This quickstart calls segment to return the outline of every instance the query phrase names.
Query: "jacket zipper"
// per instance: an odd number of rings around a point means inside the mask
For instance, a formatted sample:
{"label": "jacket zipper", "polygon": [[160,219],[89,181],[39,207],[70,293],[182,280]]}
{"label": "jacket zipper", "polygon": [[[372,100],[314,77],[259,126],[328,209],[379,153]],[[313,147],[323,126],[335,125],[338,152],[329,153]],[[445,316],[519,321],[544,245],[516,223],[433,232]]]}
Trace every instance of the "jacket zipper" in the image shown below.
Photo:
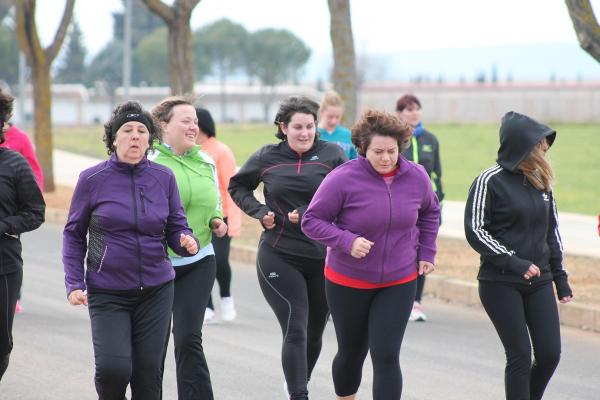
{"label": "jacket zipper", "polygon": [[[532,205],[533,205],[533,209],[535,209],[535,200],[532,195],[531,193],[531,189],[533,188],[527,181],[526,175],[525,177],[524,175],[523,186],[524,186]],[[530,241],[530,254],[532,262],[535,263],[535,247],[534,249],[535,244],[534,241]],[[535,230],[535,224],[533,224],[531,220],[531,213],[527,213],[530,218],[528,220],[528,226],[533,226]],[[532,285],[532,281],[536,277],[532,277],[528,282],[529,285]]]}
{"label": "jacket zipper", "polygon": [[298,161],[297,174],[298,176],[300,173],[301,168],[302,162],[301,156]]}
{"label": "jacket zipper", "polygon": [[392,197],[390,187],[384,180],[384,184],[386,188],[388,194],[389,206],[388,208],[389,212],[389,217],[387,222],[386,233],[384,243],[384,251],[381,266],[380,282],[383,283],[384,269],[385,262],[387,254],[387,244],[391,222],[392,216]]}
{"label": "jacket zipper", "polygon": [[135,190],[135,186],[134,171],[135,170],[131,169],[130,178],[131,176],[131,188],[133,200],[134,216],[134,232],[136,240],[136,248],[138,260],[138,264],[140,283],[140,290],[144,289],[143,277],[142,272],[141,251],[141,247],[138,232],[138,211],[136,195]]}
{"label": "jacket zipper", "polygon": [[187,210],[190,208],[192,199],[193,197],[193,188],[192,184],[191,179],[184,165],[181,165],[182,170],[187,179],[189,191],[189,195],[187,200],[187,204],[185,209]]}

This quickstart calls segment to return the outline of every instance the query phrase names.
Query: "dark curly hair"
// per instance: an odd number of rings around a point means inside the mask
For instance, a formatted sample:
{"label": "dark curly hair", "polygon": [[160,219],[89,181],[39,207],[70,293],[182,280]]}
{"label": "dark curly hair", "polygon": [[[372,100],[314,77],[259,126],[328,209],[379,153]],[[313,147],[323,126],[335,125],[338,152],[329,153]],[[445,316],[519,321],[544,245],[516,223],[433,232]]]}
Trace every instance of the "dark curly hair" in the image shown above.
{"label": "dark curly hair", "polygon": [[161,141],[161,131],[159,126],[150,113],[144,109],[140,103],[136,101],[128,101],[118,105],[113,111],[109,120],[104,125],[104,133],[103,140],[107,149],[107,154],[110,155],[115,151],[114,144],[116,133],[120,126],[116,126],[116,124],[122,123],[122,117],[126,114],[140,114],[144,119],[148,121],[146,125],[150,134],[148,141],[149,147],[146,153],[153,148],[153,143]]}
{"label": "dark curly hair", "polygon": [[317,115],[319,110],[319,104],[316,102],[305,96],[290,96],[281,102],[275,118],[274,123],[278,128],[275,136],[281,140],[286,140],[286,136],[283,132],[280,124],[283,123],[286,127],[295,113],[311,114],[314,118],[315,124],[315,131],[318,121]]}
{"label": "dark curly hair", "polygon": [[351,139],[357,150],[360,155],[365,156],[367,150],[374,135],[392,137],[398,141],[399,152],[408,146],[413,129],[408,123],[387,112],[371,109],[364,112],[361,117],[351,129]]}
{"label": "dark curly hair", "polygon": [[4,126],[12,116],[14,98],[10,95],[5,93],[0,88],[0,144],[4,143],[5,139],[4,132]]}

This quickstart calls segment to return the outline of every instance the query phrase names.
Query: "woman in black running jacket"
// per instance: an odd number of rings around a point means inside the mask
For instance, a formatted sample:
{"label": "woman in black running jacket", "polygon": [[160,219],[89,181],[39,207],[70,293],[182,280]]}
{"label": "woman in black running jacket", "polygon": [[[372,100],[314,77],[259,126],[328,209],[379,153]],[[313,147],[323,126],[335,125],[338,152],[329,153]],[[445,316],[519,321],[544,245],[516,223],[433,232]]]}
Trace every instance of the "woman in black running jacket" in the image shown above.
{"label": "woman in black running jacket", "polygon": [[[324,269],[325,247],[303,234],[300,227],[302,217],[319,185],[328,173],[347,160],[342,150],[337,144],[319,140],[316,133],[318,104],[308,98],[300,96],[287,98],[281,104],[275,120],[278,131],[276,135],[282,142],[266,145],[253,154],[230,181],[229,191],[236,204],[248,215],[259,220],[264,229],[260,239],[257,257],[257,272],[262,292],[280,323],[283,335],[282,362],[286,383],[286,388],[292,399],[308,399],[307,384],[320,352],[322,334],[326,324],[328,313],[324,287]],[[254,191],[262,181],[265,205],[254,196]]]}
{"label": "woman in black running jacket", "polygon": [[[9,149],[0,147],[0,381],[8,366],[10,354],[13,346],[12,329],[18,292],[23,278],[23,265],[20,235],[38,228],[44,221],[45,203],[33,172],[25,158],[17,152]],[[0,144],[4,142],[4,129],[12,113],[13,97],[0,91]]]}
{"label": "woman in black running jacket", "polygon": [[[483,171],[471,185],[465,211],[464,225],[468,242],[480,254],[479,287],[480,298],[499,335],[506,352],[505,387],[507,400],[540,400],[559,361],[561,349],[559,316],[552,286],[554,281],[559,301],[565,303],[572,299],[567,274],[562,265],[563,256],[561,239],[558,229],[558,215],[552,188],[552,170],[545,154],[556,138],[554,130],[524,115],[509,111],[503,118],[500,133],[500,146],[496,165]],[[532,364],[531,346],[533,346],[534,360]]]}

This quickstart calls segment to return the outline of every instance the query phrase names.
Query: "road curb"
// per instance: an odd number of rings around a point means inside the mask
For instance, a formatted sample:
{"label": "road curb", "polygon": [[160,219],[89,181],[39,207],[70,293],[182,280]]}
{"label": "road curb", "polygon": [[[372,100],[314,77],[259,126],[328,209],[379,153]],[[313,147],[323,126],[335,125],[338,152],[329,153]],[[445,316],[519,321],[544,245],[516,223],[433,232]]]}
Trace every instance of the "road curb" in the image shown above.
{"label": "road curb", "polygon": [[[482,308],[478,292],[478,286],[476,282],[469,282],[440,275],[431,275],[427,277],[427,284],[424,291],[425,294],[452,303],[475,307]],[[559,311],[562,325],[600,333],[600,307],[595,307],[591,305],[574,303],[564,304],[559,304]],[[236,244],[232,244],[230,255],[231,259],[248,265],[255,265],[257,251],[255,247]]]}
{"label": "road curb", "polygon": [[[440,275],[429,275],[424,293],[448,302],[481,308],[478,292],[478,286],[476,282],[469,282]],[[559,304],[559,311],[562,325],[600,333],[600,307],[575,302],[567,304]],[[233,243],[231,247],[230,257],[233,260],[250,265],[255,265],[256,259],[256,247],[237,244]],[[65,225],[67,219],[68,211],[60,209],[46,208],[46,222]]]}

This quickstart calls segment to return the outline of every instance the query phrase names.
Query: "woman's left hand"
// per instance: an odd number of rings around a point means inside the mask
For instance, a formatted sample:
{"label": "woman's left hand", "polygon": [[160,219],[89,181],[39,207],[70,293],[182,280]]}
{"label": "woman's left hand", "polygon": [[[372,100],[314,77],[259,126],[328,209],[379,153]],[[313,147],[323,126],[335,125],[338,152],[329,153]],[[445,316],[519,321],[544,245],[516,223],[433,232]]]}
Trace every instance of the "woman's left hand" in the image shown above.
{"label": "woman's left hand", "polygon": [[198,250],[198,245],[196,241],[191,235],[187,235],[182,233],[180,236],[180,245],[184,248],[192,255],[193,255],[197,254]]}
{"label": "woman's left hand", "polygon": [[560,303],[561,303],[565,304],[570,302],[572,300],[572,296],[566,296],[560,299]]}
{"label": "woman's left hand", "polygon": [[426,275],[432,272],[435,268],[435,267],[432,263],[425,261],[419,261],[418,274],[421,275]]}
{"label": "woman's left hand", "polygon": [[288,213],[288,218],[290,222],[295,224],[299,223],[300,218],[299,213],[297,209],[296,209],[291,212]]}
{"label": "woman's left hand", "polygon": [[223,220],[216,218],[212,220],[212,231],[216,236],[220,238],[224,236],[227,232],[228,227],[226,223]]}

